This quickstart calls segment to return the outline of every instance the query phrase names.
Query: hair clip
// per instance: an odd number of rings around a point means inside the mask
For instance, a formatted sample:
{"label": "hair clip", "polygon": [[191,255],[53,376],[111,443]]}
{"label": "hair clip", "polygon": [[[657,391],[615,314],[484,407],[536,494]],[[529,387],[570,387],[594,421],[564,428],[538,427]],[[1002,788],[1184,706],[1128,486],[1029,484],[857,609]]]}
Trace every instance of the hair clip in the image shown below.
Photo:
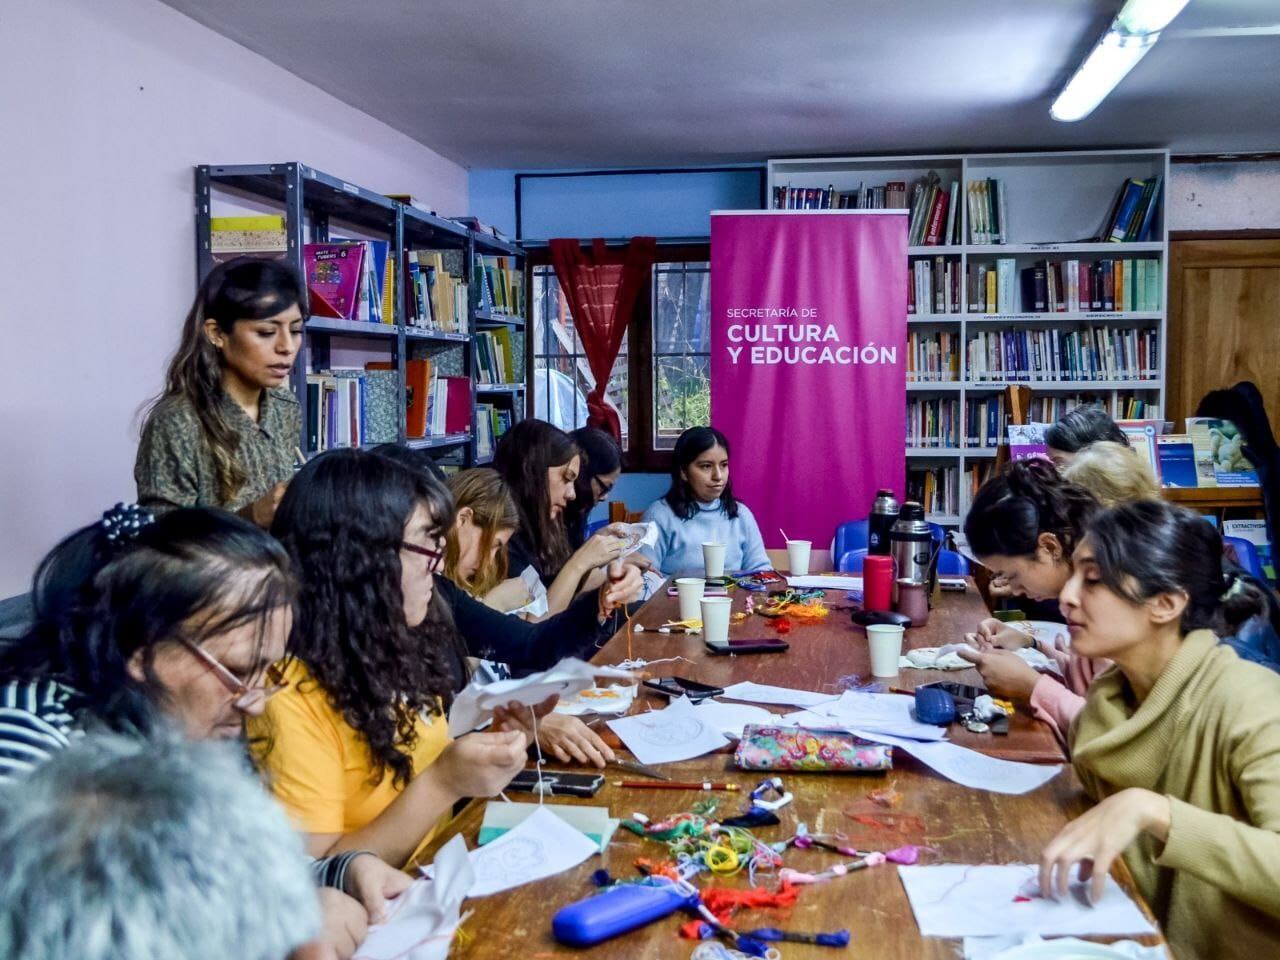
{"label": "hair clip", "polygon": [[154,522],[155,518],[151,511],[136,504],[117,503],[114,507],[104,512],[100,524],[107,542],[116,546],[131,542],[137,538],[145,527]]}

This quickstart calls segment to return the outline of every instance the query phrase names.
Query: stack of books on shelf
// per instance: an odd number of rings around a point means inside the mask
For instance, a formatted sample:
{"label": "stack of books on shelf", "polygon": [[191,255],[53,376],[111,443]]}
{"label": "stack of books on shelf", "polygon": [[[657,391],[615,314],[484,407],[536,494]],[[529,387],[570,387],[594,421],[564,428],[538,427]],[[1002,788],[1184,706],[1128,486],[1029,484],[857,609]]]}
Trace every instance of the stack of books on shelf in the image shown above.
{"label": "stack of books on shelf", "polygon": [[908,447],[955,449],[960,447],[960,401],[955,398],[912,398],[908,400],[906,417],[907,431],[906,443]]}
{"label": "stack of books on shelf", "polygon": [[980,332],[966,344],[966,368],[971,382],[1006,382],[1029,381],[1053,382],[1137,380],[1156,380],[1159,368],[1159,331],[1155,329],[1136,329],[1101,325],[1079,330],[1015,329]]}
{"label": "stack of books on shelf", "polygon": [[513,424],[514,415],[512,410],[487,403],[476,403],[476,425],[477,459],[483,462],[492,458],[497,442]]}
{"label": "stack of books on shelf", "polygon": [[395,324],[394,301],[395,278],[394,259],[389,256],[389,242],[383,241],[334,239],[325,243],[309,243],[304,245],[303,262],[310,304],[310,312],[313,316],[378,323]]}
{"label": "stack of books on shelf", "polygon": [[959,185],[955,180],[945,186],[935,170],[911,184],[909,191],[907,181],[890,181],[881,186],[868,186],[861,181],[857,187],[843,192],[830,185],[823,187],[774,186],[772,198],[773,209],[808,210],[839,209],[910,209],[909,246],[933,246],[961,243],[961,218],[958,205]]}
{"label": "stack of books on shelf", "polygon": [[482,311],[495,315],[514,316],[524,316],[524,272],[517,267],[513,257],[476,254],[473,272],[473,280],[480,292],[480,307]]}
{"label": "stack of books on shelf", "polygon": [[927,514],[942,514],[950,516],[959,515],[959,468],[955,466],[943,466],[926,469],[914,469],[907,472],[907,498],[921,503]]}
{"label": "stack of books on shelf", "polygon": [[907,367],[907,382],[954,382],[960,379],[960,337],[958,333],[948,332],[939,332],[928,334],[913,330],[908,334]]}
{"label": "stack of books on shelf", "polygon": [[389,369],[377,369],[378,364],[370,364],[374,369],[339,369],[307,375],[307,450],[313,453],[341,447],[356,447],[396,441],[398,433],[398,388],[396,371]]}
{"label": "stack of books on shelf", "polygon": [[966,405],[965,443],[968,448],[994,448],[999,446],[1005,421],[1005,405],[1003,393],[980,399],[969,398]]}
{"label": "stack of books on shelf", "polygon": [[517,382],[514,368],[511,332],[503,327],[495,330],[480,332],[475,335],[475,348],[477,379],[480,384],[513,384]]}
{"label": "stack of books on shelf", "polygon": [[966,192],[967,196],[970,244],[979,245],[1005,244],[1007,240],[1007,225],[1008,221],[1005,182],[999,179],[985,178],[969,181]]}
{"label": "stack of books on shelf", "polygon": [[1161,197],[1161,176],[1155,176],[1145,179],[1128,179],[1122,184],[1108,218],[1096,240],[1114,242],[1145,242],[1156,238],[1156,215]]}
{"label": "stack of books on shelf", "polygon": [[[1128,312],[1157,311],[1161,309],[1162,265],[1158,259],[1110,259],[1085,262],[1076,260],[1058,261],[1043,261],[1020,271],[1021,313],[1046,313],[1087,311]],[[984,290],[984,264],[970,265],[970,291]],[[970,302],[970,311],[980,309],[985,304]],[[972,277],[976,267],[978,277]]]}
{"label": "stack of books on shelf", "polygon": [[438,437],[471,432],[471,383],[468,377],[442,376],[430,359],[410,359],[405,362],[406,392],[406,437],[412,439]]}
{"label": "stack of books on shelf", "polygon": [[825,188],[784,186],[775,186],[773,190],[773,209],[805,210],[816,209],[908,209],[907,185],[905,181],[893,181],[881,186],[865,186],[862,182],[855,188],[845,192],[837,191],[832,184]]}
{"label": "stack of books on shelf", "polygon": [[1159,405],[1134,395],[1118,394],[1113,397],[1102,396],[1082,394],[1060,394],[1032,397],[1027,414],[1031,422],[1052,423],[1076,407],[1093,405],[1103,407],[1114,420],[1126,420],[1159,419]]}
{"label": "stack of books on shelf", "polygon": [[456,255],[456,251],[410,250],[407,255],[406,320],[409,326],[438,332],[466,334],[469,330],[469,313],[468,286],[465,278],[446,269],[445,262],[446,252]]}
{"label": "stack of books on shelf", "polygon": [[276,215],[255,216],[212,217],[210,239],[212,260],[216,265],[243,256],[285,260],[288,251],[284,217]]}
{"label": "stack of books on shelf", "polygon": [[960,266],[958,260],[939,256],[931,258],[911,259],[908,294],[908,314],[930,314],[957,313],[961,311],[960,287],[959,282]]}

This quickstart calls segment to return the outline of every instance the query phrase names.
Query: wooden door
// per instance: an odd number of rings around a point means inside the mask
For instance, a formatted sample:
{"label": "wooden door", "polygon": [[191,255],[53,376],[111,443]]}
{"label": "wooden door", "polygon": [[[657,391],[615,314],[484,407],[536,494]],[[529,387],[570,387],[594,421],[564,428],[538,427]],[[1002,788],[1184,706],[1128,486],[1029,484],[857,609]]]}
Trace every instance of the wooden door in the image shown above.
{"label": "wooden door", "polygon": [[1201,398],[1211,390],[1229,387],[1242,380],[1252,380],[1262,392],[1273,428],[1280,431],[1280,236],[1260,238],[1178,239],[1170,243],[1167,390],[1168,403],[1165,418],[1176,422],[1193,415]]}

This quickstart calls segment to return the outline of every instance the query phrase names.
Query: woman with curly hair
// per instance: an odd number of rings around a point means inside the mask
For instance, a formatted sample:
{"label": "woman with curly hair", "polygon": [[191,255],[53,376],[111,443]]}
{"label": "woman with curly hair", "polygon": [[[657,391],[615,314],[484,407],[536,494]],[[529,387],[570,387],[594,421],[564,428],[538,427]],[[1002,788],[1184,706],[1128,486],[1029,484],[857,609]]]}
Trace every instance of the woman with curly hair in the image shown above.
{"label": "woman with curly hair", "polygon": [[496,795],[524,764],[527,741],[521,732],[472,734],[450,742],[445,717],[455,683],[446,635],[453,629],[446,608],[433,592],[433,577],[444,557],[444,534],[453,518],[448,491],[423,475],[370,452],[339,449],[314,460],[297,475],[281,503],[272,528],[292,556],[302,582],[293,634],[296,656],[282,667],[289,687],[268,703],[265,715],[249,729],[272,744],[264,759],[276,796],[306,834],[313,854],[365,848],[396,865],[410,863],[460,798]]}

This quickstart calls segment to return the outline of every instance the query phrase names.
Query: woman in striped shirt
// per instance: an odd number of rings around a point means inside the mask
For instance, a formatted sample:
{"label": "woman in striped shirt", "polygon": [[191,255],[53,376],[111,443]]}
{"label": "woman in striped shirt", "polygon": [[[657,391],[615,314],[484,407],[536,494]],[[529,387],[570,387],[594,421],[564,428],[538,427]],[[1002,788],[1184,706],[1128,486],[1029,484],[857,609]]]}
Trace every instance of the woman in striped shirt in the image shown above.
{"label": "woman in striped shirt", "polygon": [[[32,591],[37,623],[25,639],[0,656],[0,782],[16,779],[91,729],[142,734],[166,722],[176,724],[191,739],[240,738],[245,718],[260,715],[277,686],[269,667],[287,654],[296,588],[288,556],[278,542],[252,524],[219,510],[178,509],[153,522],[145,510],[117,505],[102,520],[67,537],[39,566]],[[385,898],[405,889],[409,879],[373,856],[356,852],[316,862],[317,879],[336,889],[322,894],[328,938],[343,956],[355,951],[368,918],[363,907],[337,891],[348,890],[376,916]]]}

